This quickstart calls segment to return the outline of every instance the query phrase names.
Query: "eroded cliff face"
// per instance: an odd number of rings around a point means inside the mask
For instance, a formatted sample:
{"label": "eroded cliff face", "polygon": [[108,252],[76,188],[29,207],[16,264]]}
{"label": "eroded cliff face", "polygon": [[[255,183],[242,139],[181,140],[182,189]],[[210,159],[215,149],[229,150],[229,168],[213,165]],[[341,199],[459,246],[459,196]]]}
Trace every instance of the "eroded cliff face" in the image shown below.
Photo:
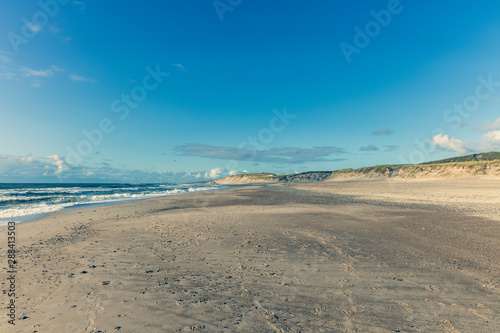
{"label": "eroded cliff face", "polygon": [[362,168],[353,170],[341,170],[333,172],[327,180],[335,180],[351,178],[400,178],[404,179],[421,178],[454,178],[489,175],[496,176],[500,176],[500,161],[482,161],[478,162],[462,162],[435,164],[415,165],[410,165],[378,166],[366,168]]}
{"label": "eroded cliff face", "polygon": [[230,176],[211,182],[217,184],[237,184],[258,183],[281,182],[316,182],[325,180],[332,175],[332,171],[320,171],[316,172],[309,172],[287,175],[263,174],[243,174]]}
{"label": "eroded cliff face", "polygon": [[229,185],[234,184],[261,183],[278,182],[278,176],[271,174],[240,174],[238,175],[230,176],[220,179],[212,181],[211,183]]}
{"label": "eroded cliff face", "polygon": [[450,163],[427,164],[413,165],[385,165],[355,169],[347,169],[335,171],[327,171],[309,172],[287,175],[277,175],[269,173],[249,174],[243,174],[230,176],[210,182],[215,184],[234,185],[240,184],[281,182],[285,183],[304,182],[316,182],[340,180],[345,179],[396,178],[406,179],[419,178],[454,178],[489,175],[492,176],[500,176],[500,160],[493,161],[456,162]]}

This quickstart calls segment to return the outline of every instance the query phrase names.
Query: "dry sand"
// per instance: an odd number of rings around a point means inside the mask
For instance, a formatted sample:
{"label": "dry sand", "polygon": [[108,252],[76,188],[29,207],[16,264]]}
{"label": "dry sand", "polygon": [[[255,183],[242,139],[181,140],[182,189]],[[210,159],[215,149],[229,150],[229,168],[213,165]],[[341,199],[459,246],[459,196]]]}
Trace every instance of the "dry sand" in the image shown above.
{"label": "dry sand", "polygon": [[[17,286],[17,320],[15,328],[8,325],[6,314],[0,322],[0,332],[405,332],[500,332],[500,228],[493,216],[498,212],[500,181],[495,178],[475,178],[467,180],[399,181],[333,182],[317,184],[246,186],[210,192],[173,196],[111,206],[66,211],[49,215],[39,220],[18,225],[19,268]],[[0,230],[1,261],[6,265],[6,228]],[[5,309],[7,299],[4,293],[1,306]],[[2,280],[2,290],[8,285]]]}

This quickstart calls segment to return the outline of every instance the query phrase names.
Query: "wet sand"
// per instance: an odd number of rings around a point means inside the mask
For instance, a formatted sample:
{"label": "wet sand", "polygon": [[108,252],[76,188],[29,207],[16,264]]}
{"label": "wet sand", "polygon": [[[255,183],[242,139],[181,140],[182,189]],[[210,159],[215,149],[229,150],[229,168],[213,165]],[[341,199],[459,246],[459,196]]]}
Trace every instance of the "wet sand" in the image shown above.
{"label": "wet sand", "polygon": [[[0,323],[1,332],[376,332],[500,332],[500,226],[494,218],[500,181],[478,179],[473,181],[424,184],[420,182],[398,182],[391,188],[384,182],[338,182],[315,184],[246,186],[210,192],[172,196],[116,205],[55,213],[36,221],[18,224],[17,318],[15,327],[8,326],[6,312]],[[6,229],[2,227],[0,241],[2,263],[6,266]],[[448,194],[460,198],[439,200]],[[1,306],[5,309],[7,299],[4,293]],[[2,290],[8,286],[2,278]]]}

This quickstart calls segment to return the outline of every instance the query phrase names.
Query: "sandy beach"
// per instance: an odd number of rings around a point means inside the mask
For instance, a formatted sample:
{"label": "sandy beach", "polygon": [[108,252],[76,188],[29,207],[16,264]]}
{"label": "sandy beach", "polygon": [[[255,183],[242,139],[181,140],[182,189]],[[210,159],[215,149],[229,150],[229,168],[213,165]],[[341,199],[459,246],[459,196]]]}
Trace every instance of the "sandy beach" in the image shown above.
{"label": "sandy beach", "polygon": [[464,179],[346,181],[300,184],[250,185],[221,190],[163,197],[109,206],[77,209],[50,214],[38,220],[17,225],[18,269],[16,279],[16,326],[9,325],[7,314],[7,228],[2,228],[0,237],[1,259],[4,267],[1,332],[383,332],[500,332],[500,228],[499,224],[500,178],[475,177]]}

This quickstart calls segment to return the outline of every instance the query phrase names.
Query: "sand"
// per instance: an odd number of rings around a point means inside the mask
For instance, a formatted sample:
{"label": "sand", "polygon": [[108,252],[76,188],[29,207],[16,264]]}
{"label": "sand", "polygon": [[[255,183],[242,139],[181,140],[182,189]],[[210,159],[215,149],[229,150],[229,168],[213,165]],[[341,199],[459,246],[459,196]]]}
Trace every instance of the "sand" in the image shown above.
{"label": "sand", "polygon": [[[0,332],[381,332],[500,332],[500,227],[495,215],[498,211],[500,180],[490,178],[474,178],[466,180],[399,181],[389,184],[385,181],[336,182],[312,184],[242,186],[218,191],[172,196],[110,206],[73,210],[55,213],[38,220],[17,225],[19,266],[16,289],[17,319],[14,328],[7,323],[6,309],[0,324]],[[6,267],[6,228],[0,230],[1,259]],[[4,293],[1,306],[5,309],[7,298]],[[3,278],[2,290],[8,286]]]}

